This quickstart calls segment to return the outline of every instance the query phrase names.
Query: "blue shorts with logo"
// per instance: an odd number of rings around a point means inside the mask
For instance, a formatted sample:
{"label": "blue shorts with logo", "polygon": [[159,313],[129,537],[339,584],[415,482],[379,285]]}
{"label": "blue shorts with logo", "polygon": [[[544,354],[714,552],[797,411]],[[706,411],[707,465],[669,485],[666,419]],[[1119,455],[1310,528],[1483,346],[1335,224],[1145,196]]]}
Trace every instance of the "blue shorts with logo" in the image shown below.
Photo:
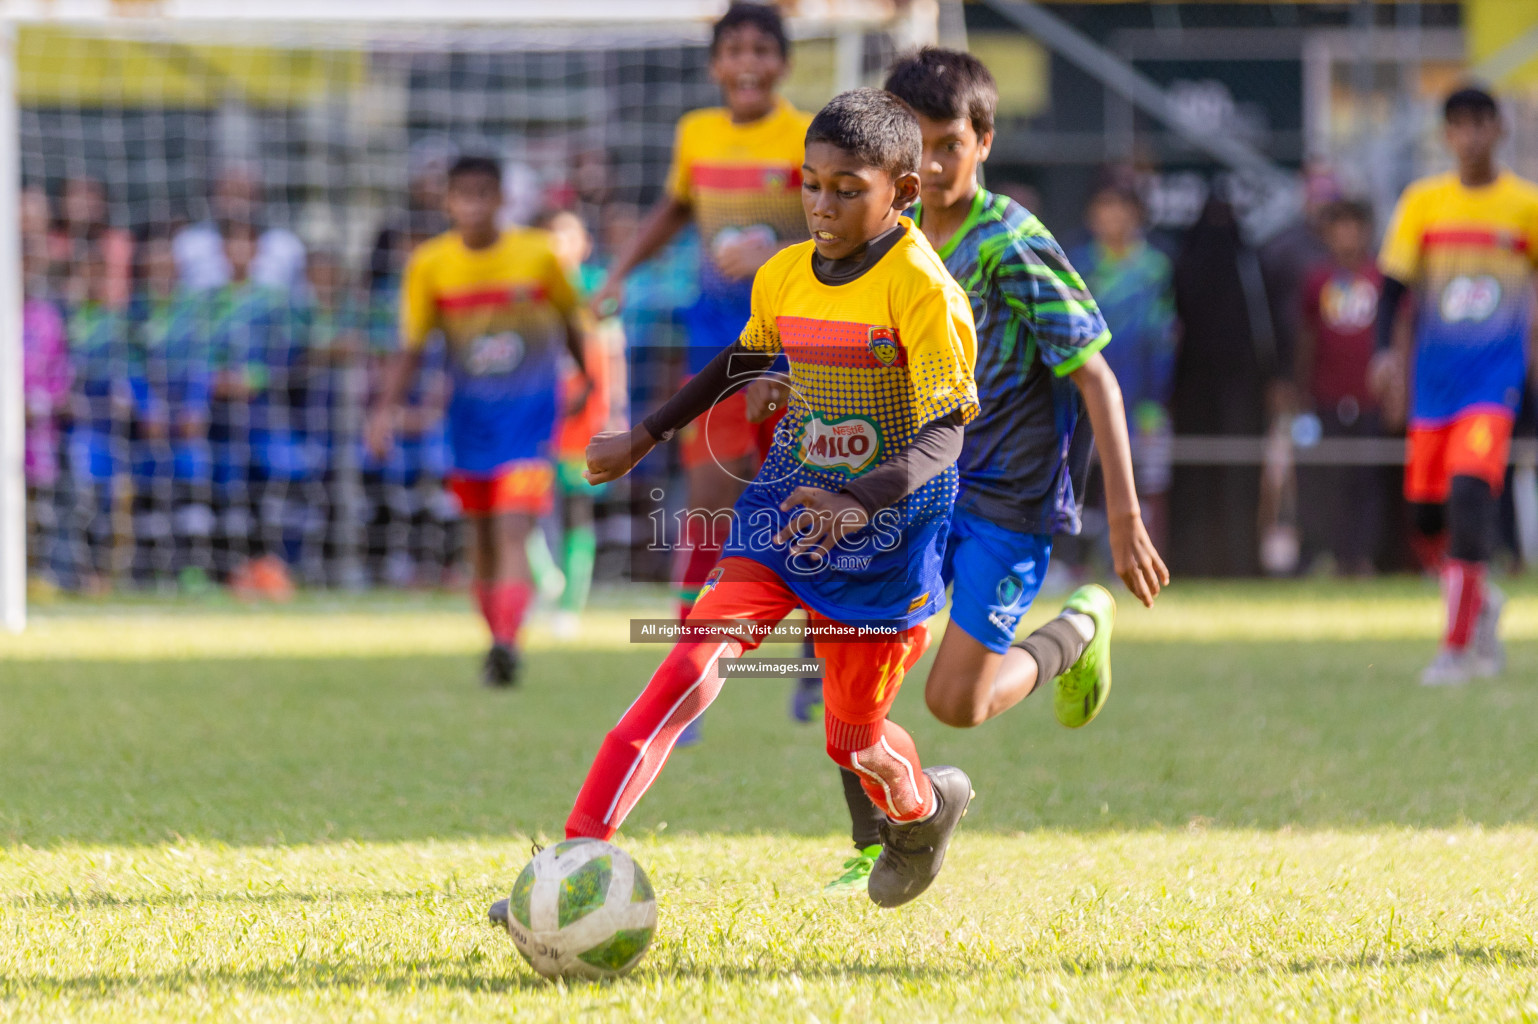
{"label": "blue shorts with logo", "polygon": [[1002,654],[1013,642],[1018,621],[1032,604],[1043,584],[1051,552],[1051,534],[1025,534],[1003,528],[980,516],[957,508],[953,515],[942,568],[943,580],[952,587],[950,620],[991,651]]}

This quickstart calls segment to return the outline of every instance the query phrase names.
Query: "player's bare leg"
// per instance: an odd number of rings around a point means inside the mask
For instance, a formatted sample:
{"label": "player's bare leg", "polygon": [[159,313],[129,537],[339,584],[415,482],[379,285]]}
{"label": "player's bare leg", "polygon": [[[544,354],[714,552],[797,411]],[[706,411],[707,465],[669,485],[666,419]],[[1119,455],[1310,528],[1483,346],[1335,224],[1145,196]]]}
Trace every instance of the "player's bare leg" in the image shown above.
{"label": "player's bare leg", "polygon": [[470,549],[474,592],[492,635],[493,644],[483,664],[482,679],[490,687],[508,687],[516,684],[518,671],[517,637],[532,594],[532,579],[526,545],[534,524],[532,517],[517,512],[472,516],[469,521]]}
{"label": "player's bare leg", "polygon": [[1104,588],[1091,585],[1074,592],[1061,614],[1001,653],[992,651],[954,622],[948,625],[926,683],[926,704],[939,721],[957,728],[972,728],[1008,710],[1033,692],[1042,678],[1059,680],[1055,709],[1062,724],[1077,727],[1087,723],[1099,710],[1109,689],[1110,677],[1108,648],[1115,602]]}

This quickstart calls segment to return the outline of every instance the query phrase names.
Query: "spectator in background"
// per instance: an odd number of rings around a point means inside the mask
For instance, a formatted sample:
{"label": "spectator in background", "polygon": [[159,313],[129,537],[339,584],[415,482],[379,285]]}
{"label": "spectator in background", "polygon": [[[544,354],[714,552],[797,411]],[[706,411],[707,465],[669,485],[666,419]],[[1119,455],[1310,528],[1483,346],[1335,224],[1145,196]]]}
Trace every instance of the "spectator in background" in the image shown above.
{"label": "spectator in background", "polygon": [[393,214],[378,231],[369,257],[368,288],[371,294],[377,296],[388,290],[397,290],[408,258],[414,248],[431,238],[448,230],[449,224],[444,208],[448,169],[458,156],[457,148],[446,140],[430,137],[413,145],[408,155],[408,188],[406,209]]}
{"label": "spectator in background", "polygon": [[72,520],[67,532],[73,547],[73,563],[66,584],[90,593],[102,592],[115,574],[115,517],[119,487],[128,464],[127,440],[134,410],[129,344],[125,311],[111,303],[113,287],[109,264],[102,250],[88,247],[75,272],[83,298],[70,305],[67,323],[69,355],[74,381],[66,450],[73,489]]}
{"label": "spectator in background", "polygon": [[1143,235],[1144,210],[1140,198],[1130,184],[1111,181],[1098,188],[1090,198],[1086,218],[1092,241],[1070,256],[1097,302],[1111,331],[1111,341],[1102,352],[1122,387],[1136,469],[1136,481],[1144,518],[1155,547],[1164,548],[1167,537],[1167,494],[1171,480],[1169,407],[1174,359],[1174,315],[1172,305],[1172,268],[1167,256],[1148,245]]}
{"label": "spectator in background", "polygon": [[[40,556],[47,551],[56,535],[57,520],[54,495],[59,476],[60,419],[66,410],[72,383],[63,316],[49,294],[47,278],[46,219],[39,233],[23,233],[24,298],[22,332],[24,416],[24,467],[27,495],[27,550]],[[33,569],[42,568],[42,557],[34,557]],[[36,232],[35,221],[27,227]]]}
{"label": "spectator in background", "polygon": [[224,168],[216,182],[211,202],[213,218],[184,228],[174,239],[174,251],[183,287],[195,292],[221,288],[234,280],[225,242],[232,231],[255,234],[255,251],[249,266],[250,282],[282,291],[293,298],[305,293],[305,246],[291,230],[265,224],[263,186],[256,169],[244,164],[232,164]]}
{"label": "spectator in background", "polygon": [[1300,177],[1303,196],[1302,208],[1296,219],[1265,242],[1259,253],[1281,365],[1290,367],[1298,337],[1303,286],[1310,272],[1330,256],[1321,235],[1321,213],[1328,205],[1341,199],[1339,185],[1331,169],[1318,162],[1304,167]]}
{"label": "spectator in background", "polygon": [[72,305],[86,302],[89,286],[81,273],[88,260],[97,261],[103,275],[100,292],[96,298],[110,308],[121,311],[126,307],[132,287],[133,242],[129,232],[110,225],[108,196],[103,182],[93,177],[75,176],[66,180],[60,210],[61,215],[49,235],[49,256],[56,269],[66,275],[65,296]]}
{"label": "spectator in background", "polygon": [[[1303,406],[1317,417],[1323,437],[1377,437],[1382,433],[1379,411],[1369,386],[1368,369],[1374,353],[1374,326],[1381,281],[1372,250],[1372,214],[1364,203],[1340,201],[1322,209],[1319,223],[1329,256],[1309,270],[1302,292],[1293,378]],[[1388,482],[1379,466],[1316,466],[1300,471],[1300,508],[1308,549],[1327,548],[1334,556],[1336,571],[1347,575],[1370,573],[1380,537]]]}
{"label": "spectator in background", "polygon": [[259,282],[254,276],[261,238],[252,224],[230,222],[222,251],[231,276],[214,300],[210,339],[216,371],[211,435],[214,439],[216,495],[220,506],[219,567],[237,595],[287,599],[294,592],[290,574],[281,554],[289,542],[290,488],[307,473],[301,435],[295,430],[294,398],[302,355],[290,300],[291,290]]}
{"label": "spectator in background", "polygon": [[204,301],[180,288],[170,235],[153,234],[138,245],[134,296],[129,307],[129,329],[142,371],[137,375],[136,399],[137,413],[133,447],[135,555],[132,574],[139,582],[159,582],[175,575],[184,590],[194,594],[206,590],[211,569],[211,461],[208,442],[211,371],[202,315]]}
{"label": "spectator in background", "polygon": [[[1266,386],[1275,374],[1275,350],[1257,254],[1242,241],[1233,208],[1226,200],[1210,198],[1184,240],[1173,270],[1174,300],[1179,332],[1171,411],[1176,436],[1262,435],[1266,427]],[[1258,522],[1261,478],[1258,466],[1182,465],[1174,469],[1170,501],[1170,570],[1188,576],[1252,575],[1258,570]]]}

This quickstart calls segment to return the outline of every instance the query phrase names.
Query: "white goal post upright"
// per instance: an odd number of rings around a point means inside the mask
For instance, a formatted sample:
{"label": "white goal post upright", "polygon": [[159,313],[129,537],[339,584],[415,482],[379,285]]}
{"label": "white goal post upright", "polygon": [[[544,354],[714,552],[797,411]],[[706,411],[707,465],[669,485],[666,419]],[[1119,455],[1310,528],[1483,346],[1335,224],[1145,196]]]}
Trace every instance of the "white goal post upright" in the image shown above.
{"label": "white goal post upright", "polygon": [[[220,41],[243,45],[298,46],[315,50],[426,45],[455,33],[485,41],[482,45],[514,52],[548,45],[552,31],[585,47],[624,47],[632,41],[668,37],[697,47],[708,38],[708,25],[726,9],[727,0],[527,0],[236,0],[0,0],[0,628],[19,632],[26,625],[27,537],[24,423],[20,195],[25,154],[20,151],[25,113],[17,98],[25,95],[19,41],[32,26],[98,38]],[[818,94],[869,82],[873,74],[864,33],[884,33],[889,53],[937,40],[940,0],[800,0],[787,6],[792,39],[832,39],[831,65],[820,70]],[[80,75],[100,74],[99,62],[78,68]],[[48,73],[69,75],[74,69],[66,62]],[[113,153],[120,166],[126,155]]]}

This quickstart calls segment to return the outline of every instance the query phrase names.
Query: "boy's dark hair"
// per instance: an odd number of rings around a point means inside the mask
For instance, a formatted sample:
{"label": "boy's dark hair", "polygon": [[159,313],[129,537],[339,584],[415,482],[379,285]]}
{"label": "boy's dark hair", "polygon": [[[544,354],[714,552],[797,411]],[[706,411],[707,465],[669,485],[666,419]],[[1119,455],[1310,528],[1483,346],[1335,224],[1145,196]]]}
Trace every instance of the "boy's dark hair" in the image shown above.
{"label": "boy's dark hair", "polygon": [[867,165],[879,168],[894,178],[917,171],[922,155],[922,135],[917,120],[905,104],[889,92],[872,88],[859,88],[836,95],[813,119],[805,135],[805,145],[824,142],[851,153]]}
{"label": "boy's dark hair", "polygon": [[1343,221],[1354,221],[1368,227],[1373,223],[1373,212],[1368,204],[1359,200],[1336,200],[1325,205],[1320,211],[1319,217],[1323,223],[1332,224]]}
{"label": "boy's dark hair", "polygon": [[1451,93],[1444,102],[1443,112],[1444,120],[1449,121],[1458,115],[1467,114],[1478,118],[1499,116],[1498,102],[1488,91],[1477,86],[1469,85],[1460,88]]}
{"label": "boy's dark hair", "polygon": [[998,89],[994,78],[983,63],[969,53],[932,47],[926,47],[898,60],[890,69],[884,87],[921,115],[936,121],[968,118],[978,136],[993,131],[998,100]]}
{"label": "boy's dark hair", "polygon": [[725,35],[732,30],[745,26],[752,26],[772,38],[776,43],[782,58],[788,58],[789,44],[781,14],[776,7],[768,4],[745,2],[733,2],[725,13],[713,26],[709,54],[714,58]]}
{"label": "boy's dark hair", "polygon": [[468,155],[459,157],[447,171],[446,181],[451,184],[460,178],[477,175],[489,177],[500,187],[502,183],[502,172],[500,164],[493,158],[481,155]]}

